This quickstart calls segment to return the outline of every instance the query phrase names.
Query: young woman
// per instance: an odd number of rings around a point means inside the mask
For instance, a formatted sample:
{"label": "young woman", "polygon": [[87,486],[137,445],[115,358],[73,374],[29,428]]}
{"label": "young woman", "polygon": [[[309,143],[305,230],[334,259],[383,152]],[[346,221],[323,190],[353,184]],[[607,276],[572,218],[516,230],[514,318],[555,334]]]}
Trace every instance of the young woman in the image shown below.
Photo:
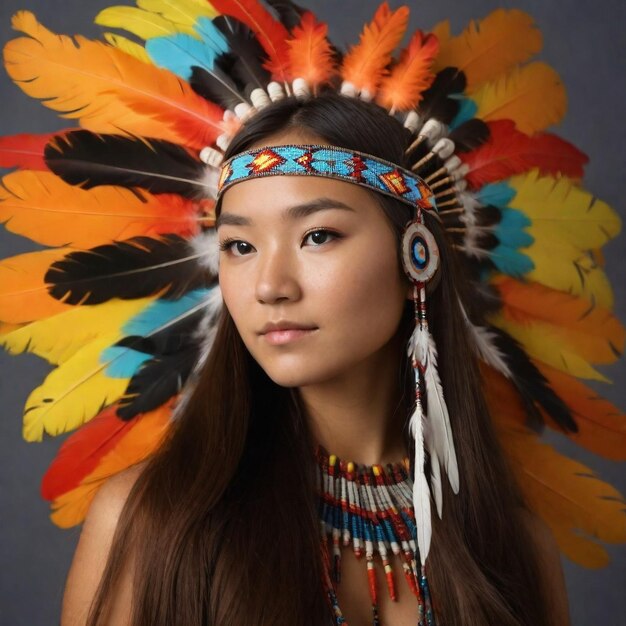
{"label": "young woman", "polygon": [[[108,553],[108,560],[88,624],[332,624],[322,580],[316,476],[319,472],[315,451],[318,444],[341,459],[369,465],[395,463],[412,454],[407,422],[414,402],[413,372],[405,349],[414,324],[412,288],[400,260],[400,235],[412,212],[408,205],[357,184],[331,178],[281,175],[248,179],[224,191],[218,206],[219,278],[225,306],[211,352],[192,395],[163,447],[147,464],[113,480],[101,490],[89,512],[67,585],[62,626],[85,624],[84,611],[94,595]],[[428,321],[440,352],[439,369],[449,410],[462,483],[457,495],[444,482],[444,517],[434,520],[428,575],[438,624],[473,625],[569,624],[567,604],[558,552],[548,530],[526,507],[497,442],[483,395],[458,296],[464,290],[463,274],[435,216],[425,216],[441,252],[440,276],[428,295]],[[225,158],[249,149],[294,144],[323,144],[360,151],[406,167],[411,133],[378,106],[331,94],[306,101],[288,98],[265,109],[249,121],[231,143]],[[342,575],[336,591],[339,607],[350,626],[365,626],[373,621],[364,563],[342,546]],[[418,624],[417,597],[398,581],[395,603],[380,589],[378,613],[380,623],[401,626]],[[402,562],[395,556],[392,565],[398,578]]]}

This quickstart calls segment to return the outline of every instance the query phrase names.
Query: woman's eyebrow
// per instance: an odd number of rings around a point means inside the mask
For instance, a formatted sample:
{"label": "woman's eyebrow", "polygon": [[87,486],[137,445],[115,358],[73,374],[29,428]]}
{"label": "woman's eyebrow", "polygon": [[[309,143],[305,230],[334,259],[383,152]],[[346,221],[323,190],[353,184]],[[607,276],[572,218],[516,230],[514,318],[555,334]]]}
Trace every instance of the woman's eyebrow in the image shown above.
{"label": "woman's eyebrow", "polygon": [[[283,219],[289,219],[294,220],[303,218],[321,210],[336,209],[346,210],[356,212],[353,208],[341,201],[325,197],[321,197],[311,201],[289,207],[283,211]],[[248,218],[230,213],[221,213],[217,219],[215,227],[217,228],[222,225],[247,226],[252,224],[252,221]]]}

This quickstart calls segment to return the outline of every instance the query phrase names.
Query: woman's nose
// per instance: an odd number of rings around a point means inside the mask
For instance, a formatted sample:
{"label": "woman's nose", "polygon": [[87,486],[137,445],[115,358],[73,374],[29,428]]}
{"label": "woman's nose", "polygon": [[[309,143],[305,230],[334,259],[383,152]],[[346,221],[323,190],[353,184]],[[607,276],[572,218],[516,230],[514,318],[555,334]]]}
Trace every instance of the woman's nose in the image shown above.
{"label": "woman's nose", "polygon": [[269,304],[282,300],[294,301],[300,298],[301,290],[297,275],[297,262],[286,251],[282,250],[266,251],[260,255],[257,266],[256,297],[258,302]]}

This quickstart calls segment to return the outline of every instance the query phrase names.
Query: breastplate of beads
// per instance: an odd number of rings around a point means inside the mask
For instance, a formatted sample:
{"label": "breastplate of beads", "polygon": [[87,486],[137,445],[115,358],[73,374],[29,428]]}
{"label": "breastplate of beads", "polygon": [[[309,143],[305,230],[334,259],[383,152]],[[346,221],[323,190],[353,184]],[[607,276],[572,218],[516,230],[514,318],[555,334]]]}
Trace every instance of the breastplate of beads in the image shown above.
{"label": "breastplate of beads", "polygon": [[326,565],[325,587],[335,615],[335,623],[347,626],[336,598],[336,586],[341,580],[341,545],[350,546],[358,560],[365,556],[372,609],[372,626],[383,626],[378,615],[378,591],[377,569],[382,567],[387,590],[392,600],[396,600],[396,584],[390,558],[393,553],[401,559],[404,578],[418,602],[418,626],[436,626],[425,568],[420,567],[416,541],[416,526],[412,499],[413,481],[409,474],[409,458],[397,463],[371,466],[342,460],[319,445],[316,451],[318,466],[317,487],[321,528],[323,557]]}

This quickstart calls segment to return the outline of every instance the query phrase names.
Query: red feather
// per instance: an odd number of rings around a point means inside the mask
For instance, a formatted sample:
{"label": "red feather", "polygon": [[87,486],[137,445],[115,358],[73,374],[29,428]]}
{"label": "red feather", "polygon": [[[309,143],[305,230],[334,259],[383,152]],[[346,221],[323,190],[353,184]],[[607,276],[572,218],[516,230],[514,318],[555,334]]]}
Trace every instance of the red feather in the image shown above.
{"label": "red feather", "polygon": [[512,120],[499,120],[488,122],[490,136],[489,140],[478,148],[467,153],[458,155],[471,169],[466,177],[471,188],[475,189],[492,182],[506,179],[513,175],[520,174],[538,167],[542,175],[553,175],[559,173],[574,178],[582,178],[584,165],[588,162],[588,157],[572,144],[551,133],[536,134],[531,137],[516,129],[515,124]]}
{"label": "red feather", "polygon": [[43,151],[45,146],[54,136],[63,135],[63,133],[74,129],[68,129],[68,131],[35,135],[36,134],[22,134],[0,137],[0,167],[9,168],[13,168],[17,167],[25,169],[38,170],[48,170],[43,158]]}
{"label": "red feather", "polygon": [[95,469],[100,459],[116,445],[137,422],[137,420],[126,422],[115,416],[117,405],[113,405],[106,408],[66,440],[48,469],[42,480],[41,493],[44,499],[51,501],[74,488],[78,487],[83,479]]}
{"label": "red feather", "polygon": [[245,24],[254,32],[263,48],[269,57],[269,61],[264,65],[271,73],[273,78],[278,81],[287,81],[289,64],[287,39],[289,39],[289,34],[286,28],[278,21],[256,0],[211,0],[210,4],[221,14],[232,16]]}

